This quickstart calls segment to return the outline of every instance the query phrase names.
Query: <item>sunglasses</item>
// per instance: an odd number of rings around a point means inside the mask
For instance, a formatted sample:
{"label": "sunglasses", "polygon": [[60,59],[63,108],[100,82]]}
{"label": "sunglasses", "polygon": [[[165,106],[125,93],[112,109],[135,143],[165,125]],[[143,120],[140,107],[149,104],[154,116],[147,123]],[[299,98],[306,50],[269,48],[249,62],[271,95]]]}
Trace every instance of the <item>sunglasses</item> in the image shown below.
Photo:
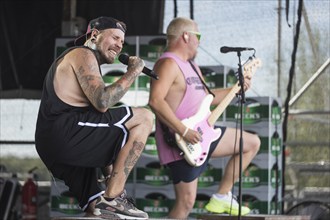
{"label": "sunglasses", "polygon": [[201,33],[200,32],[192,31],[186,31],[189,33],[195,34],[198,40],[199,41],[200,41],[201,35]]}

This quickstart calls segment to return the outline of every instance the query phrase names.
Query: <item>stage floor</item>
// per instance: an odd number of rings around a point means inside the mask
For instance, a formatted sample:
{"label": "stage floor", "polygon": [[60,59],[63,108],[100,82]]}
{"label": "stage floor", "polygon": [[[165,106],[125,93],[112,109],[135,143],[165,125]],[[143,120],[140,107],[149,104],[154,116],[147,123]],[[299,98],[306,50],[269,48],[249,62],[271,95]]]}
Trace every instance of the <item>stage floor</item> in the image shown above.
{"label": "stage floor", "polygon": [[[294,215],[290,216],[291,215],[250,215],[246,216],[241,216],[240,219],[243,220],[310,220],[310,216],[298,216]],[[237,220],[238,216],[219,215],[213,214],[204,214],[206,215],[202,215],[195,219],[208,220]],[[53,220],[102,220],[104,219],[92,217],[57,217],[55,218],[50,219]],[[164,219],[171,220],[171,219],[163,218],[149,218],[149,220],[155,220]],[[174,219],[172,219],[172,220],[176,220]]]}

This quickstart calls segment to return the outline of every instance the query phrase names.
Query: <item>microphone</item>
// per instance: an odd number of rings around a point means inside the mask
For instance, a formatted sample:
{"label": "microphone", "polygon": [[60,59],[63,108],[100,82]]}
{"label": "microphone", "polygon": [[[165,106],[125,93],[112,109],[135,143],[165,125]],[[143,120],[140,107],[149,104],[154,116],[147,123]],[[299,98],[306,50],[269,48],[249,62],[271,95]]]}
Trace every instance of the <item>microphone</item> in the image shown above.
{"label": "microphone", "polygon": [[[158,76],[155,72],[150,69],[146,67],[144,67],[142,71],[145,74],[157,80],[158,80]],[[126,65],[128,65],[129,55],[128,55],[124,53],[123,53],[119,55],[118,60],[122,63]]]}
{"label": "microphone", "polygon": [[220,52],[222,53],[233,52],[239,52],[247,50],[255,50],[254,48],[240,47],[230,47],[224,46],[220,48]]}

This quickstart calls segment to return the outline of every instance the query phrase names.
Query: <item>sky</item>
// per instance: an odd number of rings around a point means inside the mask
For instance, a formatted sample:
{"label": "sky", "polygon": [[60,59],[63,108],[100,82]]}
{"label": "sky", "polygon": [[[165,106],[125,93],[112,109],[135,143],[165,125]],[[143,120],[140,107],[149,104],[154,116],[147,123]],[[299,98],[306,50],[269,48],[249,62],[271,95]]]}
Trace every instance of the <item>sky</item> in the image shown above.
{"label": "sky", "polygon": [[[262,67],[254,74],[252,90],[247,93],[248,96],[267,96],[278,97],[280,89],[286,88],[286,80],[291,64],[291,55],[293,48],[293,41],[297,19],[298,0],[290,0],[288,19],[287,23],[285,8],[285,0],[281,0],[281,51],[281,72],[279,77],[278,73],[277,62],[279,36],[278,19],[278,8],[279,4],[278,0],[235,0],[231,1],[223,0],[194,0],[194,20],[199,24],[199,29],[202,34],[201,42],[196,61],[199,65],[223,65],[232,67],[237,69],[238,63],[238,58],[235,52],[222,54],[219,49],[223,46],[238,47],[251,47],[256,49],[256,57],[262,61]],[[320,58],[323,62],[330,57],[330,37],[329,33],[330,25],[330,0],[304,0],[304,4],[306,12],[312,31],[312,37],[321,33],[321,41],[328,56]],[[190,0],[178,0],[177,17],[190,17]],[[174,17],[174,5],[172,0],[166,0],[164,24],[164,34],[168,24]],[[253,55],[253,51],[243,51],[241,57],[243,62]],[[306,21],[302,19],[300,35],[307,35],[306,26]],[[310,45],[307,41],[304,46],[311,51]],[[280,78],[280,82],[276,81]]]}

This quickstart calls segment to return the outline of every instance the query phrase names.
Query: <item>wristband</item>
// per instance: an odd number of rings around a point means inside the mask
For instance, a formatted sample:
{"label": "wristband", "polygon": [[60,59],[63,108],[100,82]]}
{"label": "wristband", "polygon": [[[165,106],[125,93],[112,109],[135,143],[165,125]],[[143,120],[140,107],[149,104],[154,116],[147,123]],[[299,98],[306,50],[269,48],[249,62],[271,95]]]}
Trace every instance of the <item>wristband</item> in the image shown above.
{"label": "wristband", "polygon": [[182,136],[182,137],[186,137],[185,136],[188,132],[189,128],[187,126]]}

